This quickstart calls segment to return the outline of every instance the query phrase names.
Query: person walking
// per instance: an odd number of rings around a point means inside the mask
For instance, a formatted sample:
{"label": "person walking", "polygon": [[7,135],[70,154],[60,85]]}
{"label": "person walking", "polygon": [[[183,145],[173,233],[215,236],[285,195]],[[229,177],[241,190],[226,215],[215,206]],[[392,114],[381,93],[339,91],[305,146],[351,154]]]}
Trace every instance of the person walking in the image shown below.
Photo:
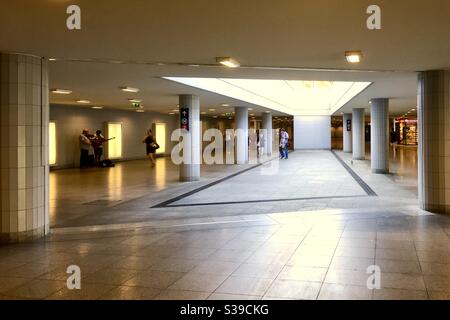
{"label": "person walking", "polygon": [[79,137],[80,157],[80,168],[87,168],[89,165],[89,152],[91,145],[91,141],[89,138],[89,131],[88,129],[84,129],[80,135]]}
{"label": "person walking", "polygon": [[157,149],[159,149],[159,145],[158,145],[151,129],[148,129],[145,137],[144,138],[142,142],[146,144],[146,153],[151,163],[151,167],[155,167],[155,154]]}

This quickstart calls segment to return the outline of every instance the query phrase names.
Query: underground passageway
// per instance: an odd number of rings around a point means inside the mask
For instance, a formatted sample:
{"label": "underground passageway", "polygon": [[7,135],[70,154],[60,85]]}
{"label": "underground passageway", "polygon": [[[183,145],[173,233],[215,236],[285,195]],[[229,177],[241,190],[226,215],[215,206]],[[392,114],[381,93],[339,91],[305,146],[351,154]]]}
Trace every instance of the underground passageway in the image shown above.
{"label": "underground passageway", "polygon": [[[336,155],[346,163],[347,170],[330,151],[298,151],[291,153],[288,160],[274,160],[258,167],[249,164],[244,166],[228,165],[204,166],[202,170],[203,180],[195,184],[179,184],[178,179],[178,169],[168,158],[159,158],[153,170],[147,160],[123,162],[112,168],[81,171],[77,169],[57,170],[51,173],[51,219],[53,227],[71,227],[112,224],[122,224],[149,221],[173,220],[172,225],[178,220],[239,215],[252,215],[279,212],[305,211],[331,209],[360,208],[390,204],[394,206],[413,205],[417,200],[417,179],[409,173],[415,168],[414,150],[398,148],[395,157],[392,153],[392,176],[374,176],[369,173],[365,163],[354,163],[340,151],[335,151]],[[376,197],[371,197],[364,185],[375,191]]]}

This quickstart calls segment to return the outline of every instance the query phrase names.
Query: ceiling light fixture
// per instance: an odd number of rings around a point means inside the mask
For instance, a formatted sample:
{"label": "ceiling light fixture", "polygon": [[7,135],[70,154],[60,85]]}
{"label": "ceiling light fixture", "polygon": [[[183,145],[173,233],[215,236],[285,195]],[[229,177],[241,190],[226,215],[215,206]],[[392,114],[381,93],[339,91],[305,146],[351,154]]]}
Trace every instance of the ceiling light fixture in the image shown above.
{"label": "ceiling light fixture", "polygon": [[362,57],[362,52],[360,51],[346,51],[345,54],[346,58],[349,63],[358,63],[361,61]]}
{"label": "ceiling light fixture", "polygon": [[77,103],[84,104],[89,104],[92,102],[88,100],[84,100],[80,99],[81,100],[76,100]]}
{"label": "ceiling light fixture", "polygon": [[92,109],[98,109],[99,110],[104,108],[100,106],[99,106],[93,106]]}
{"label": "ceiling light fixture", "polygon": [[142,99],[129,99],[128,98],[129,102],[134,103],[141,103],[142,101]]}
{"label": "ceiling light fixture", "polygon": [[71,90],[59,89],[52,89],[51,92],[57,94],[62,94],[67,95],[72,93],[72,91]]}
{"label": "ceiling light fixture", "polygon": [[216,61],[224,66],[231,68],[236,68],[240,67],[240,63],[236,60],[230,57],[218,57],[217,56]]}
{"label": "ceiling light fixture", "polygon": [[57,61],[57,59],[55,58],[50,58],[47,60],[54,62],[52,61]]}
{"label": "ceiling light fixture", "polygon": [[214,109],[209,109],[210,113],[211,112],[217,111]]}
{"label": "ceiling light fixture", "polygon": [[223,102],[222,107],[229,107],[230,105],[226,103],[224,103]]}
{"label": "ceiling light fixture", "polygon": [[125,92],[136,93],[140,91],[138,88],[126,87],[120,87],[120,91],[121,90]]}
{"label": "ceiling light fixture", "polygon": [[135,110],[137,113],[144,113],[145,111],[141,109]]}

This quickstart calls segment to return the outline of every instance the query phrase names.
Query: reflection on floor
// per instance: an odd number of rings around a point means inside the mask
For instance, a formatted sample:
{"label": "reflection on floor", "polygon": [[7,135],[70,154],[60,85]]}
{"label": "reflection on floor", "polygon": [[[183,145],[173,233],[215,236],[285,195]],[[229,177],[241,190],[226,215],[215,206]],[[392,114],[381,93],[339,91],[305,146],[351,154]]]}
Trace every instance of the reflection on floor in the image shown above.
{"label": "reflection on floor", "polygon": [[[122,176],[105,171],[96,174],[98,178],[91,180],[78,171],[57,172],[53,179],[59,179],[59,187],[65,186],[78,179],[86,182],[82,198],[76,192],[83,189],[74,185],[54,196],[55,208],[64,209],[66,200],[80,203],[104,197],[141,197],[136,200],[102,209],[97,205],[93,211],[69,221],[71,226],[98,221],[97,227],[56,228],[45,241],[0,247],[0,299],[24,298],[39,299],[450,299],[450,217],[431,214],[418,209],[416,195],[410,188],[415,179],[402,179],[414,164],[399,153],[393,168],[395,176],[371,174],[368,161],[351,161],[350,155],[337,152],[340,158],[377,193],[376,197],[364,196],[361,188],[329,151],[292,153],[289,160],[280,161],[278,175],[262,176],[261,166],[181,200],[186,202],[234,200],[229,193],[244,199],[326,195],[331,198],[316,200],[299,200],[259,203],[156,208],[151,206],[207,184],[223,175],[210,168],[209,178],[194,185],[176,183],[176,171],[166,162],[165,177],[148,187],[154,192],[145,196],[145,181],[152,178],[143,174],[145,165],[140,162],[122,164]],[[82,269],[82,290],[66,289],[66,267],[77,264]],[[367,288],[367,268],[374,265],[381,267],[380,289]],[[100,189],[102,179],[113,182],[111,189]],[[262,184],[270,184],[269,190],[277,194],[259,190]],[[244,190],[242,196],[233,190],[240,187]],[[344,194],[350,198],[334,198]],[[238,168],[225,168],[235,172]]]}
{"label": "reflection on floor", "polygon": [[[393,159],[392,170],[395,174],[387,175],[374,175],[370,173],[368,161],[350,163],[350,154],[338,153],[360,177],[372,187],[380,197],[362,198],[366,193],[329,151],[316,151],[294,152],[288,161],[273,161],[174,202],[177,207],[167,208],[150,208],[161,203],[190,192],[229,175],[252,167],[254,165],[238,166],[223,165],[202,166],[202,181],[194,183],[178,183],[178,168],[167,158],[159,158],[156,166],[153,170],[147,161],[134,161],[121,163],[114,168],[104,169],[91,169],[84,171],[76,169],[57,171],[51,173],[51,226],[56,227],[77,227],[97,225],[151,222],[160,223],[165,220],[170,225],[179,220],[183,222],[199,219],[216,219],[228,216],[249,215],[280,212],[373,207],[389,205],[393,206],[414,205],[416,201],[417,187],[416,177],[410,174],[411,168],[417,162],[409,159],[400,148]],[[210,204],[207,206],[195,206],[195,204]]]}

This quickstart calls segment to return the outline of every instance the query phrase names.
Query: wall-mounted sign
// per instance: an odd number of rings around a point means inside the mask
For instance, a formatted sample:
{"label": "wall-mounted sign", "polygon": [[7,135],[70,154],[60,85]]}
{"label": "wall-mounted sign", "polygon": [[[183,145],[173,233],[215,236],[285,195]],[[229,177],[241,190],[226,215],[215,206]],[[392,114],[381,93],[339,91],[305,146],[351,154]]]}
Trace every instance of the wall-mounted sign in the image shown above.
{"label": "wall-mounted sign", "polygon": [[189,108],[180,108],[180,128],[182,129],[186,129],[188,132],[189,130]]}
{"label": "wall-mounted sign", "polygon": [[346,129],[349,133],[352,129],[351,128],[351,121],[352,120],[348,119],[347,120],[346,126],[348,127]]}

